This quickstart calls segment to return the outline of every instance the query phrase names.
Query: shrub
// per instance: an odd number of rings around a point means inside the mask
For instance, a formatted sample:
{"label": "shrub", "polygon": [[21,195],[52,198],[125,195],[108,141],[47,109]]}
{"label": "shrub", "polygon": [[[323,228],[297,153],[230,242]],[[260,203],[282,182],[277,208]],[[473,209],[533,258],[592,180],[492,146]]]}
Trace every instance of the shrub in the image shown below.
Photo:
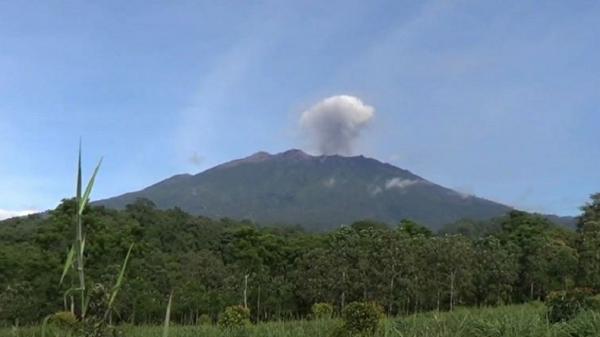
{"label": "shrub", "polygon": [[314,319],[320,320],[324,319],[328,319],[332,318],[334,309],[332,305],[328,303],[314,303],[311,309],[312,313]]}
{"label": "shrub", "polygon": [[334,336],[355,336],[359,337],[374,336],[383,317],[383,309],[375,303],[359,302],[354,302],[346,306],[342,311],[342,315],[343,325],[338,328],[334,333]]}
{"label": "shrub", "polygon": [[568,291],[556,291],[549,294],[546,299],[546,305],[548,309],[547,316],[550,323],[563,322],[570,320],[583,310],[588,310],[597,309],[600,303],[598,300],[593,297],[591,289],[585,288],[576,288]]}
{"label": "shrub", "polygon": [[244,327],[250,324],[250,310],[240,305],[235,306],[230,306],[226,308],[219,318],[219,322],[218,323],[220,327],[228,329],[229,328],[239,328]]}
{"label": "shrub", "polygon": [[49,322],[54,326],[62,330],[73,331],[78,327],[78,320],[74,314],[69,311],[61,311],[54,314],[50,317]]}

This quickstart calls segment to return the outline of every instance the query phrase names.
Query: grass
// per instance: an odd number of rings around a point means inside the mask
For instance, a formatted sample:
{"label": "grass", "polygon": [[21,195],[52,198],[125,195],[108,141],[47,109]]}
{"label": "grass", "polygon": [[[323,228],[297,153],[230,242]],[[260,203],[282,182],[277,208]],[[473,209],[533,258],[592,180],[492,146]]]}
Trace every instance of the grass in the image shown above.
{"label": "grass", "polygon": [[[383,323],[378,335],[380,337],[539,337],[600,337],[600,313],[584,312],[567,323],[549,324],[545,317],[545,306],[539,302],[533,304],[507,306],[495,308],[459,308],[451,313],[424,313],[400,318],[388,319]],[[339,323],[335,320],[315,321],[266,322],[251,326],[244,334],[239,331],[225,331],[216,326],[180,326],[172,323],[169,329],[169,337],[235,337],[239,336],[252,337],[328,337]],[[125,337],[161,337],[163,333],[163,326],[122,326]],[[39,327],[0,330],[0,337],[32,337],[41,335]]]}

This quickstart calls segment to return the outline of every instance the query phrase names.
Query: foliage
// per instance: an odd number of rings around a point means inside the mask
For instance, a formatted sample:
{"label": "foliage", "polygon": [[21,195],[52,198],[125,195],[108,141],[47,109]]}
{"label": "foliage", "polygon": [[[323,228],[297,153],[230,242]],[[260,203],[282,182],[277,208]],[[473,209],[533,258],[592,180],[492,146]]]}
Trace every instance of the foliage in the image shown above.
{"label": "foliage", "polygon": [[[570,321],[559,324],[549,323],[545,316],[546,308],[543,304],[535,302],[530,304],[495,307],[469,308],[458,308],[452,312],[439,312],[435,311],[388,319],[383,322],[376,335],[378,337],[570,337],[600,337],[600,313],[592,311],[583,311]],[[285,321],[263,322],[247,327],[246,336],[251,337],[328,337],[340,322],[333,320],[296,320],[294,321]],[[183,337],[212,336],[210,337],[236,337],[238,332],[211,325],[176,325],[171,328],[172,336]],[[123,327],[124,335],[130,337],[162,337],[162,329],[160,325],[128,325]],[[40,336],[40,327],[21,327],[17,329],[13,328],[0,329],[0,337],[29,337]]]}
{"label": "foliage", "polygon": [[49,324],[50,324],[56,327],[60,330],[67,331],[73,331],[77,329],[79,325],[79,322],[76,316],[72,312],[68,311],[63,311],[53,314],[49,319]]}
{"label": "foliage", "polygon": [[399,230],[406,233],[411,236],[422,235],[426,237],[431,237],[434,233],[429,229],[411,220],[406,219],[402,219],[404,220],[401,220],[398,226]]}
{"label": "foliage", "polygon": [[[84,212],[89,202],[94,183],[102,161],[100,160],[83,192],[82,177],[81,146],[79,151],[75,202],[69,207],[69,211],[75,211],[70,215],[75,219],[74,224],[75,232],[73,243],[67,253],[58,285],[62,286],[70,271],[77,275],[71,278],[71,285],[64,293],[63,298],[65,310],[46,317],[43,321],[42,328],[42,335],[45,336],[49,327],[59,330],[61,334],[90,337],[114,336],[118,334],[111,321],[114,301],[121,287],[133,245],[130,246],[113,288],[108,292],[102,284],[96,283],[92,288],[86,280],[84,264],[85,256]],[[70,302],[70,311],[66,310]],[[77,282],[72,281],[77,277]]]}
{"label": "foliage", "polygon": [[[294,227],[269,228],[230,219],[211,219],[190,215],[179,209],[161,210],[148,200],[138,200],[121,211],[89,205],[81,217],[85,226],[85,268],[86,292],[90,295],[89,314],[103,318],[113,297],[108,320],[114,323],[163,324],[166,301],[172,289],[178,295],[171,308],[171,321],[178,324],[197,324],[201,313],[215,318],[228,306],[243,302],[244,278],[248,274],[247,303],[254,321],[287,319],[309,316],[313,303],[329,303],[337,309],[355,301],[380,303],[388,315],[405,315],[432,310],[444,311],[472,305],[497,305],[543,299],[551,292],[581,286],[594,288],[597,281],[594,266],[600,267],[599,231],[594,230],[594,211],[586,215],[584,228],[576,232],[562,230],[545,219],[531,214],[516,212],[492,221],[498,230],[483,237],[429,233],[417,224],[404,221],[402,226],[391,229],[365,221],[326,233],[309,233]],[[60,279],[73,242],[73,219],[78,209],[76,200],[64,200],[57,208],[43,215],[35,215],[0,222],[0,304],[0,325],[11,326],[18,318],[21,325],[38,323],[59,309],[70,312],[75,292],[68,290],[78,284],[78,273],[70,267],[61,284]],[[125,281],[120,277],[131,242],[137,242],[127,261]]]}
{"label": "foliage", "polygon": [[227,329],[243,328],[250,325],[250,310],[240,305],[227,307],[221,315],[220,315],[218,323],[220,327]]}
{"label": "foliage", "polygon": [[591,296],[593,293],[591,289],[585,288],[577,288],[567,291],[557,291],[550,293],[546,299],[546,304],[548,308],[548,320],[553,323],[568,321],[584,310],[600,309],[599,304],[597,299]]}
{"label": "foliage", "polygon": [[336,336],[358,336],[363,337],[370,336],[374,336],[378,328],[381,321],[384,317],[382,308],[375,303],[359,302],[352,302],[342,310],[342,324],[334,334]]}
{"label": "foliage", "polygon": [[591,196],[591,201],[582,207],[582,213],[578,220],[578,231],[580,235],[578,239],[577,248],[580,260],[578,274],[581,285],[598,289],[600,289],[600,254],[597,253],[600,246],[600,193]]}
{"label": "foliage", "polygon": [[334,310],[333,305],[332,305],[328,303],[316,303],[311,307],[311,311],[314,319],[331,319],[333,315]]}

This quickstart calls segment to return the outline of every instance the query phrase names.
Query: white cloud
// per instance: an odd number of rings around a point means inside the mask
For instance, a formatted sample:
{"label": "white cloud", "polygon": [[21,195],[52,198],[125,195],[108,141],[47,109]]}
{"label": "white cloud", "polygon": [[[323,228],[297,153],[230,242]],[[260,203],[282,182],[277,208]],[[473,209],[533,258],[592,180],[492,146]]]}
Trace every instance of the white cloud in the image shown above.
{"label": "white cloud", "polygon": [[303,129],[307,131],[321,154],[329,155],[336,154],[347,155],[352,153],[354,142],[359,137],[362,130],[374,116],[375,109],[365,104],[357,97],[345,95],[339,95],[326,98],[302,113],[300,120],[300,124]]}
{"label": "white cloud", "polygon": [[451,189],[463,199],[467,199],[471,197],[473,197],[474,193],[473,188],[472,188],[468,186],[458,186],[460,187],[455,187]]}
{"label": "white cloud", "polygon": [[377,185],[373,186],[369,186],[368,191],[369,189],[369,194],[373,197],[383,192],[383,190],[380,186],[376,186]]}
{"label": "white cloud", "polygon": [[22,211],[10,210],[0,209],[0,220],[8,219],[10,218],[24,216],[30,214],[32,214],[38,212],[37,210],[20,210]]}
{"label": "white cloud", "polygon": [[418,180],[404,179],[397,177],[390,179],[385,182],[385,189],[388,190],[394,188],[403,189],[418,183],[421,182]]}

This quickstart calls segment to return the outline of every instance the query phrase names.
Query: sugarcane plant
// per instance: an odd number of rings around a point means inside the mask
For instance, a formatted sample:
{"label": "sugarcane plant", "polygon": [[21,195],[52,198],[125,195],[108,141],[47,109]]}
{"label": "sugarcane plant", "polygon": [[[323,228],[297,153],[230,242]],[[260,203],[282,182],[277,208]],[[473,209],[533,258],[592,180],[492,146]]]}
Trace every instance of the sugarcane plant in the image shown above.
{"label": "sugarcane plant", "polygon": [[[60,287],[71,270],[75,270],[77,277],[78,284],[67,289],[64,294],[65,310],[46,317],[43,323],[42,335],[45,336],[47,332],[47,325],[52,324],[59,327],[63,334],[74,336],[105,336],[107,331],[112,329],[110,325],[111,315],[116,298],[122,285],[130,256],[133,248],[133,243],[129,248],[116,279],[115,283],[108,293],[100,283],[88,288],[86,284],[85,269],[85,248],[86,242],[84,230],[83,214],[89,202],[94,183],[102,162],[101,158],[97,164],[84,191],[82,183],[82,152],[80,143],[78,155],[76,194],[75,200],[76,204],[74,221],[75,229],[75,238],[67,254],[59,283]],[[92,314],[88,315],[90,304],[97,308],[102,308],[102,313],[95,309]],[[65,305],[71,299],[70,311]],[[100,299],[103,303],[92,303]]]}

